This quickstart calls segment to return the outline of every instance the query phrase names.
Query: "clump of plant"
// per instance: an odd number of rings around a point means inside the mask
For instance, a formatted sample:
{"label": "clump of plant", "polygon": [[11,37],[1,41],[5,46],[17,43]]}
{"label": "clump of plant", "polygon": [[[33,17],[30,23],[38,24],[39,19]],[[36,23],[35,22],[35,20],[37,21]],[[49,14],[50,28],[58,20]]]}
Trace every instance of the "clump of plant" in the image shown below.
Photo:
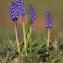
{"label": "clump of plant", "polygon": [[[29,61],[29,63],[32,62],[33,63],[35,60],[39,58],[38,50],[39,52],[39,50],[42,46],[42,45],[39,39],[42,39],[40,38],[37,39],[33,33],[33,27],[35,19],[36,19],[34,6],[32,4],[30,7],[28,19],[27,24],[25,24],[25,22],[26,18],[25,20],[26,14],[26,9],[24,3],[24,1],[22,0],[16,0],[14,3],[12,0],[10,8],[10,12],[11,18],[15,25],[15,34],[16,38],[16,42],[13,46],[13,41],[12,44],[9,46],[13,47],[13,51],[10,47],[11,54],[10,52],[10,58],[9,56],[10,59],[19,58],[22,60],[23,58],[23,61],[28,63]],[[20,19],[17,17],[21,17],[22,23],[23,21],[22,25],[23,29],[22,27],[23,31],[23,38],[20,42],[19,39],[22,38],[18,36],[20,36],[18,32],[19,32],[19,31],[17,27],[17,21]],[[14,45],[15,45],[15,46],[14,47]]]}
{"label": "clump of plant", "polygon": [[[13,21],[15,30],[15,41],[10,40],[9,43],[6,44],[5,48],[0,49],[2,50],[6,50],[5,55],[5,60],[3,61],[10,63],[11,61],[11,63],[13,62],[18,63],[22,62],[20,63],[36,63],[42,61],[40,62],[53,63],[59,62],[57,63],[61,62],[62,63],[63,61],[62,53],[60,53],[60,49],[62,49],[62,45],[60,43],[57,43],[63,41],[59,38],[57,38],[58,36],[56,38],[56,36],[53,38],[51,38],[52,34],[52,25],[53,27],[52,17],[51,13],[48,11],[46,11],[46,22],[45,26],[46,28],[46,32],[41,31],[41,33],[37,33],[37,31],[33,31],[34,23],[36,20],[35,8],[34,7],[31,3],[28,15],[28,20],[25,19],[26,15],[26,8],[24,2],[24,0],[14,0],[16,1],[11,1],[10,10],[11,21]],[[22,33],[20,33],[18,26],[19,17],[21,17],[22,25],[22,30],[21,28]],[[26,24],[25,22],[26,20]],[[51,40],[52,39],[54,40]],[[59,44],[59,47],[58,45]]]}

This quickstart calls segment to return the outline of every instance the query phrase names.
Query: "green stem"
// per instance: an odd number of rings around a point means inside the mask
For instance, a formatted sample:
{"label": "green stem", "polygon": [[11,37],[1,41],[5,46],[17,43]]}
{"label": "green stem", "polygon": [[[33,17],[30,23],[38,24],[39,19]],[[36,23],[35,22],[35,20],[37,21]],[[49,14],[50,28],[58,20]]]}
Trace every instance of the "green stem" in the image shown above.
{"label": "green stem", "polygon": [[47,47],[47,55],[48,53],[50,41],[50,29],[48,29],[48,36]]}
{"label": "green stem", "polygon": [[32,41],[31,37],[32,29],[32,24],[30,27],[30,54],[31,52],[31,39]]}
{"label": "green stem", "polygon": [[26,38],[26,33],[25,29],[24,20],[23,21],[24,17],[22,17],[23,25],[23,30],[24,42],[24,50],[27,57],[27,49],[26,51],[27,47]]}

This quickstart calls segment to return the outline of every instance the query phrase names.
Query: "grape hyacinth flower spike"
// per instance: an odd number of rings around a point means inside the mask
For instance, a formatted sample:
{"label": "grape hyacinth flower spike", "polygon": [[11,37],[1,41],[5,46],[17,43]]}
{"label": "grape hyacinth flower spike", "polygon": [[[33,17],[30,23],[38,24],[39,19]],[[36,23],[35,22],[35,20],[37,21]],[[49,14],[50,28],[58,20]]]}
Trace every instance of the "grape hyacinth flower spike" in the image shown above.
{"label": "grape hyacinth flower spike", "polygon": [[32,27],[35,20],[35,10],[33,5],[30,5],[29,14],[29,20],[31,21],[30,32],[31,34],[32,30]]}
{"label": "grape hyacinth flower spike", "polygon": [[28,21],[30,28],[28,31],[30,31],[30,35],[31,35],[32,29],[35,19],[35,10],[33,5],[30,5],[29,14],[29,18],[28,16],[29,22]]}
{"label": "grape hyacinth flower spike", "polygon": [[11,20],[14,22],[15,26],[15,31],[16,39],[16,43],[18,51],[19,53],[20,51],[18,39],[18,37],[17,33],[18,35],[17,30],[17,26],[18,14],[18,9],[16,4],[14,3],[16,2],[11,2],[10,8],[10,12]]}
{"label": "grape hyacinth flower spike", "polygon": [[16,3],[18,8],[19,16],[21,16],[21,19],[23,23],[24,24],[26,12],[26,8],[24,4],[24,0],[16,0]]}
{"label": "grape hyacinth flower spike", "polygon": [[19,43],[21,39],[21,35],[19,31],[19,30],[17,30],[18,39]]}
{"label": "grape hyacinth flower spike", "polygon": [[[47,46],[47,50],[49,50],[49,43],[50,45],[49,41],[50,43],[50,38],[52,25],[52,17],[49,11],[47,11],[46,14],[46,27],[48,31],[48,37]],[[47,53],[48,55],[48,52]]]}
{"label": "grape hyacinth flower spike", "polygon": [[46,14],[46,28],[48,29],[52,28],[52,17],[49,11],[47,11]]}
{"label": "grape hyacinth flower spike", "polygon": [[28,21],[29,19],[28,23],[28,27],[26,33],[27,31],[27,40],[29,40],[30,42],[29,41],[31,47],[31,38],[32,29],[34,24],[35,18],[35,10],[33,5],[30,5],[29,14]]}
{"label": "grape hyacinth flower spike", "polygon": [[[30,8],[29,9],[28,23],[27,23],[28,25],[27,25],[26,35],[29,31],[31,31],[31,29],[33,26],[35,20],[35,10],[33,5],[30,5]],[[26,36],[27,36],[27,35]]]}
{"label": "grape hyacinth flower spike", "polygon": [[24,50],[27,57],[27,53],[26,48],[27,48],[26,41],[26,37],[25,26],[25,22],[24,24],[25,20],[26,10],[24,3],[24,0],[16,0],[16,3],[18,7],[19,16],[21,16],[21,18],[23,26],[23,31],[24,43]]}
{"label": "grape hyacinth flower spike", "polygon": [[16,4],[17,4],[20,16],[25,16],[26,14],[26,8],[24,4],[24,0],[16,0]]}
{"label": "grape hyacinth flower spike", "polygon": [[10,6],[10,12],[11,20],[15,22],[18,20],[18,14],[17,5],[14,3],[16,2],[12,2]]}
{"label": "grape hyacinth flower spike", "polygon": [[31,19],[32,23],[33,24],[35,20],[35,10],[33,5],[30,6],[29,15],[29,19]]}

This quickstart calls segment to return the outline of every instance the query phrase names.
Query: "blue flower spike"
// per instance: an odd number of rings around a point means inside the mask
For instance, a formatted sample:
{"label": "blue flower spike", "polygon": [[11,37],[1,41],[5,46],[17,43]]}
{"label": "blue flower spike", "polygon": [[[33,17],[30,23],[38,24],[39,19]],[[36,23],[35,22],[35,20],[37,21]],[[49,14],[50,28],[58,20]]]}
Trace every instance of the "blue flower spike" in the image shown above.
{"label": "blue flower spike", "polygon": [[16,21],[18,20],[18,10],[17,6],[15,2],[11,2],[10,8],[10,12],[11,20],[15,22]]}
{"label": "blue flower spike", "polygon": [[17,30],[18,41],[20,42],[21,38],[21,35],[18,29]]}
{"label": "blue flower spike", "polygon": [[26,8],[24,4],[24,0],[16,0],[16,3],[18,7],[18,9],[20,16],[25,16],[26,14]]}
{"label": "blue flower spike", "polygon": [[32,21],[33,24],[35,20],[35,10],[33,5],[30,6],[29,15],[29,19],[33,20]]}
{"label": "blue flower spike", "polygon": [[50,12],[48,11],[46,11],[46,27],[48,31],[47,30],[48,36],[47,47],[47,54],[49,54],[49,50],[50,42],[51,33],[52,23],[52,17]]}
{"label": "blue flower spike", "polygon": [[52,28],[52,17],[49,11],[47,11],[46,14],[46,28]]}
{"label": "blue flower spike", "polygon": [[19,42],[18,38],[17,25],[17,21],[19,16],[18,12],[18,8],[15,2],[12,1],[10,7],[10,13],[11,19],[15,24],[15,30],[16,42],[17,49],[20,54],[20,52]]}
{"label": "blue flower spike", "polygon": [[24,43],[24,47],[23,48],[26,55],[27,57],[27,50],[26,49],[27,47],[26,42],[27,44],[26,39],[25,26],[25,18],[24,18],[26,14],[26,9],[24,4],[24,0],[16,0],[16,3],[18,7],[19,15],[20,17],[21,15],[22,19],[23,24],[22,22],[23,26],[23,33]]}

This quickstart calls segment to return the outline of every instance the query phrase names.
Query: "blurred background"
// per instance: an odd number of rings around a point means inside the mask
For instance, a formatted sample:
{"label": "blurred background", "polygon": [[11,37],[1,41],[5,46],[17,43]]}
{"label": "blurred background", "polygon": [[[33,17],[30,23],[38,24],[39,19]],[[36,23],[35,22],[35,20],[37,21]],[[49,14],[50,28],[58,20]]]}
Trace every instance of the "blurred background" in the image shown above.
{"label": "blurred background", "polygon": [[[62,32],[63,28],[63,0],[24,0],[26,8],[27,8],[27,14],[29,9],[30,4],[33,4],[35,8],[36,14],[35,28],[36,29],[40,30],[38,29],[44,29],[45,27],[45,18],[46,18],[45,14],[46,10],[49,10],[51,13],[53,17],[53,29],[57,29],[55,30],[60,31]],[[10,34],[13,38],[14,31],[13,33],[14,29],[14,25],[10,18],[9,12],[10,0],[0,0],[0,41],[1,39],[5,38],[6,39],[7,37],[7,40],[10,36]],[[4,38],[2,38],[2,37],[3,37]]]}

